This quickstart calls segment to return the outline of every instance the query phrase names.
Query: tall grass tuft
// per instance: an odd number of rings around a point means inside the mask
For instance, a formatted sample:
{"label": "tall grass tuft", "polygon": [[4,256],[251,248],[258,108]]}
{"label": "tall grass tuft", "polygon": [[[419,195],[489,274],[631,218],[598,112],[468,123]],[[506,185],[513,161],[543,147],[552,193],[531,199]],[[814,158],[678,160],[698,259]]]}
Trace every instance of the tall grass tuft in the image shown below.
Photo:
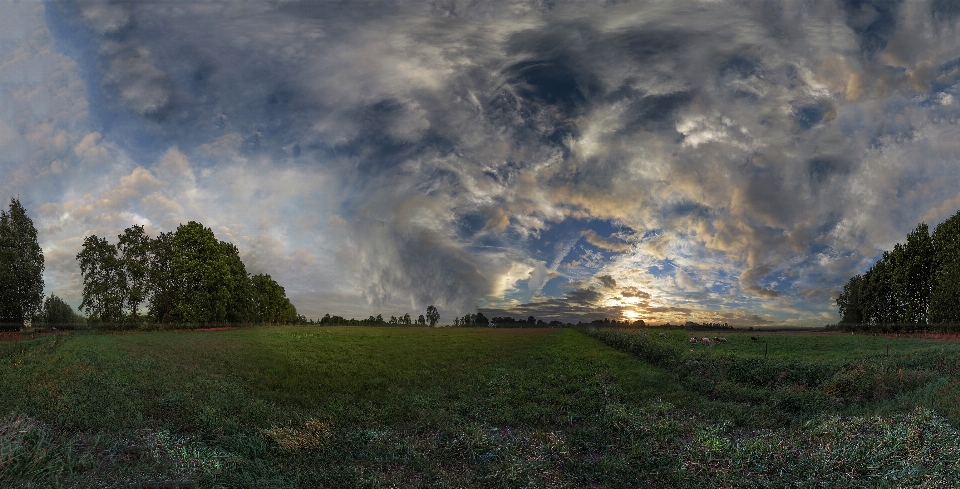
{"label": "tall grass tuft", "polygon": [[50,440],[45,430],[41,428],[30,418],[19,416],[11,416],[0,424],[0,482],[6,487],[33,480],[40,480],[45,478],[52,472],[54,463],[50,456]]}

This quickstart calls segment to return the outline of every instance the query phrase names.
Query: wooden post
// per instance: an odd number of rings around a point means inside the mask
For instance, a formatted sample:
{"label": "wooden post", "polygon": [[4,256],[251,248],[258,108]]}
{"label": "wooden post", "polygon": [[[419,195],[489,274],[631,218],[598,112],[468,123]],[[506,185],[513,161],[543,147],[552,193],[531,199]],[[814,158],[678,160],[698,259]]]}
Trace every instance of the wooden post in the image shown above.
{"label": "wooden post", "polygon": [[768,344],[765,340],[765,353],[764,357],[767,358],[768,350]]}

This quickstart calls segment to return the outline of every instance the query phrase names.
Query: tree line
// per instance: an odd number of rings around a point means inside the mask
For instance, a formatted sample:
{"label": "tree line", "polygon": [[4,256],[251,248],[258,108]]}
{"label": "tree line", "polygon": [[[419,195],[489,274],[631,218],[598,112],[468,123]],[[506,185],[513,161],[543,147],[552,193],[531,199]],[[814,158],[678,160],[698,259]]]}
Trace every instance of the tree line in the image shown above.
{"label": "tree line", "polygon": [[[421,314],[417,319],[413,319],[408,313],[403,316],[392,316],[387,320],[380,314],[364,319],[346,318],[328,313],[316,323],[312,322],[308,324],[317,324],[325,326],[414,326],[434,326],[439,322],[440,316],[436,308],[432,305],[427,308],[426,315]],[[548,323],[542,320],[538,320],[531,316],[525,319],[509,317],[494,317],[489,319],[481,312],[474,314],[466,314],[461,317],[455,317],[451,326],[456,327],[489,327],[502,328],[543,327],[558,327],[568,325],[559,321],[552,321]]]}
{"label": "tree line", "polygon": [[865,273],[856,275],[846,283],[836,302],[841,318],[839,329],[878,329],[909,332],[950,329],[960,324],[960,211],[934,228],[932,235],[924,222],[908,234],[905,244],[897,243],[891,251],[884,251],[879,260]]}
{"label": "tree line", "polygon": [[103,326],[158,324],[201,325],[284,324],[300,322],[296,309],[286,296],[284,288],[266,274],[249,275],[235,245],[217,239],[212,230],[194,220],[173,230],[151,238],[139,224],[124,229],[115,245],[96,235],[86,237],[77,256],[83,278],[82,309],[89,315],[90,321]]}
{"label": "tree line", "polygon": [[408,312],[401,317],[393,316],[388,320],[385,320],[381,313],[376,316],[371,316],[367,319],[347,319],[337,315],[332,316],[328,313],[315,324],[327,326],[403,326],[401,325],[410,326],[414,325],[425,326],[435,326],[439,320],[440,316],[435,306],[431,305],[427,307],[425,315],[421,314],[417,319],[413,319]]}

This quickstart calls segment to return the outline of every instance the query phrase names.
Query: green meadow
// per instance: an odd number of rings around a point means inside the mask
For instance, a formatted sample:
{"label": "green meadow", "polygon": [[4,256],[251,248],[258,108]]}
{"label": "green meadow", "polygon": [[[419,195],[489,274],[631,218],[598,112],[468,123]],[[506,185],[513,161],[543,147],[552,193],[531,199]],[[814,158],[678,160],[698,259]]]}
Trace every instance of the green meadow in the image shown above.
{"label": "green meadow", "polygon": [[723,333],[729,341],[711,346],[689,344],[686,332],[657,330],[319,327],[293,326],[210,331],[69,334],[0,345],[0,484],[4,487],[726,487],[951,487],[960,481],[960,397],[960,346],[954,343],[842,334],[773,334]]}

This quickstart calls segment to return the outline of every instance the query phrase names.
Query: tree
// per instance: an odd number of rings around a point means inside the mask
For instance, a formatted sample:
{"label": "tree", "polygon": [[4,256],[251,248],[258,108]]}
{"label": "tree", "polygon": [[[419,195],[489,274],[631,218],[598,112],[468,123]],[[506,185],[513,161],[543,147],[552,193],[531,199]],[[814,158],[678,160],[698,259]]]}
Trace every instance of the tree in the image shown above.
{"label": "tree", "polygon": [[74,312],[70,305],[57,296],[52,294],[44,300],[42,308],[37,321],[43,326],[50,327],[71,328],[83,323],[83,318]]}
{"label": "tree", "polygon": [[0,210],[0,323],[22,325],[24,320],[30,319],[38,313],[42,304],[44,283],[42,276],[44,269],[44,257],[38,242],[36,228],[18,199],[11,199],[8,212]]}
{"label": "tree", "polygon": [[929,323],[960,323],[960,266],[960,211],[935,228],[931,241],[933,253],[930,300],[929,307]]}
{"label": "tree", "polygon": [[836,300],[842,323],[897,324],[960,323],[960,302],[955,298],[960,297],[960,211],[949,219],[938,225],[932,236],[926,223],[921,223],[908,234],[906,244],[896,244],[891,252],[884,252],[879,260],[864,274],[852,277]]}
{"label": "tree", "polygon": [[282,324],[296,324],[299,316],[295,307],[289,300],[286,300],[284,311],[280,319]]}
{"label": "tree", "polygon": [[889,291],[886,297],[887,306],[885,310],[887,315],[883,319],[883,324],[896,324],[905,322],[909,293],[907,280],[908,272],[908,265],[905,246],[898,242],[890,253],[886,255],[888,266],[887,284]]}
{"label": "tree", "polygon": [[168,323],[173,321],[173,316],[175,300],[175,288],[178,284],[173,274],[172,267],[174,251],[173,246],[173,232],[160,233],[160,234],[151,241],[149,276],[150,290],[149,295],[149,313],[152,319],[158,323]]}
{"label": "tree", "polygon": [[121,260],[117,257],[117,248],[104,239],[92,234],[84,239],[81,251],[77,254],[83,280],[82,302],[79,307],[101,323],[120,323],[123,318],[123,312],[126,301],[126,279]]}
{"label": "tree", "polygon": [[213,232],[199,223],[192,221],[185,225],[180,225],[175,232],[162,233],[152,240],[146,235],[142,226],[133,226],[125,230],[116,246],[97,236],[88,237],[77,257],[84,277],[84,301],[81,305],[103,322],[120,322],[126,311],[131,319],[136,320],[142,303],[149,304],[149,318],[159,323],[213,324],[274,323],[290,324],[303,321],[287,297],[283,288],[267,275],[250,277],[235,245],[217,240]]}
{"label": "tree", "polygon": [[262,274],[258,274],[251,278],[253,298],[254,321],[263,324],[285,324],[287,319],[287,310],[290,303],[285,293],[285,289],[281,286],[268,275]]}
{"label": "tree", "polygon": [[904,249],[904,259],[899,270],[897,279],[905,293],[904,302],[905,300],[903,321],[908,323],[923,324],[927,323],[930,297],[930,282],[933,258],[933,249],[931,237],[926,223],[920,223],[915,230],[908,234],[907,243]]}
{"label": "tree", "polygon": [[426,321],[425,316],[421,314],[418,318],[417,320],[417,324],[423,326],[427,325],[426,324]]}
{"label": "tree", "polygon": [[230,300],[231,282],[232,276],[228,257],[223,253],[223,249],[212,230],[195,221],[190,221],[187,225],[179,225],[173,236],[170,269],[170,278],[175,283],[172,289],[173,301],[172,319],[176,322],[199,324],[223,324],[227,322],[227,312]]}
{"label": "tree", "polygon": [[[243,263],[239,256],[239,250],[235,245],[220,240],[221,252],[228,268],[228,273],[225,285],[229,295],[227,306],[226,322],[232,324],[240,324],[250,322],[254,316],[252,280],[249,276]],[[289,303],[284,289],[277,284],[285,302]],[[285,303],[284,310],[287,308]]]}
{"label": "tree", "polygon": [[429,324],[429,326],[434,327],[438,323],[440,316],[438,311],[436,307],[432,305],[429,305],[426,311],[426,318]]}
{"label": "tree", "polygon": [[897,315],[893,309],[893,292],[891,276],[892,267],[890,253],[885,251],[881,259],[869,270],[863,276],[864,286],[861,290],[861,302],[865,313],[864,321],[873,324],[881,324],[897,321],[892,319]]}
{"label": "tree", "polygon": [[489,326],[489,320],[480,312],[478,312],[474,317],[474,321],[473,321],[475,325],[485,327]]}
{"label": "tree", "polygon": [[841,319],[841,323],[857,324],[865,322],[863,313],[861,309],[860,294],[860,290],[864,278],[860,275],[856,275],[850,279],[844,287],[843,291],[837,299],[837,303]]}
{"label": "tree", "polygon": [[408,314],[410,313],[405,313],[405,314],[401,319],[401,323],[405,325],[410,325],[412,324],[412,320],[410,315]]}
{"label": "tree", "polygon": [[151,239],[145,232],[142,225],[134,225],[124,230],[123,234],[118,236],[119,240],[116,246],[118,257],[126,283],[125,289],[127,313],[133,322],[137,322],[139,307],[147,301],[150,290],[150,283]]}

